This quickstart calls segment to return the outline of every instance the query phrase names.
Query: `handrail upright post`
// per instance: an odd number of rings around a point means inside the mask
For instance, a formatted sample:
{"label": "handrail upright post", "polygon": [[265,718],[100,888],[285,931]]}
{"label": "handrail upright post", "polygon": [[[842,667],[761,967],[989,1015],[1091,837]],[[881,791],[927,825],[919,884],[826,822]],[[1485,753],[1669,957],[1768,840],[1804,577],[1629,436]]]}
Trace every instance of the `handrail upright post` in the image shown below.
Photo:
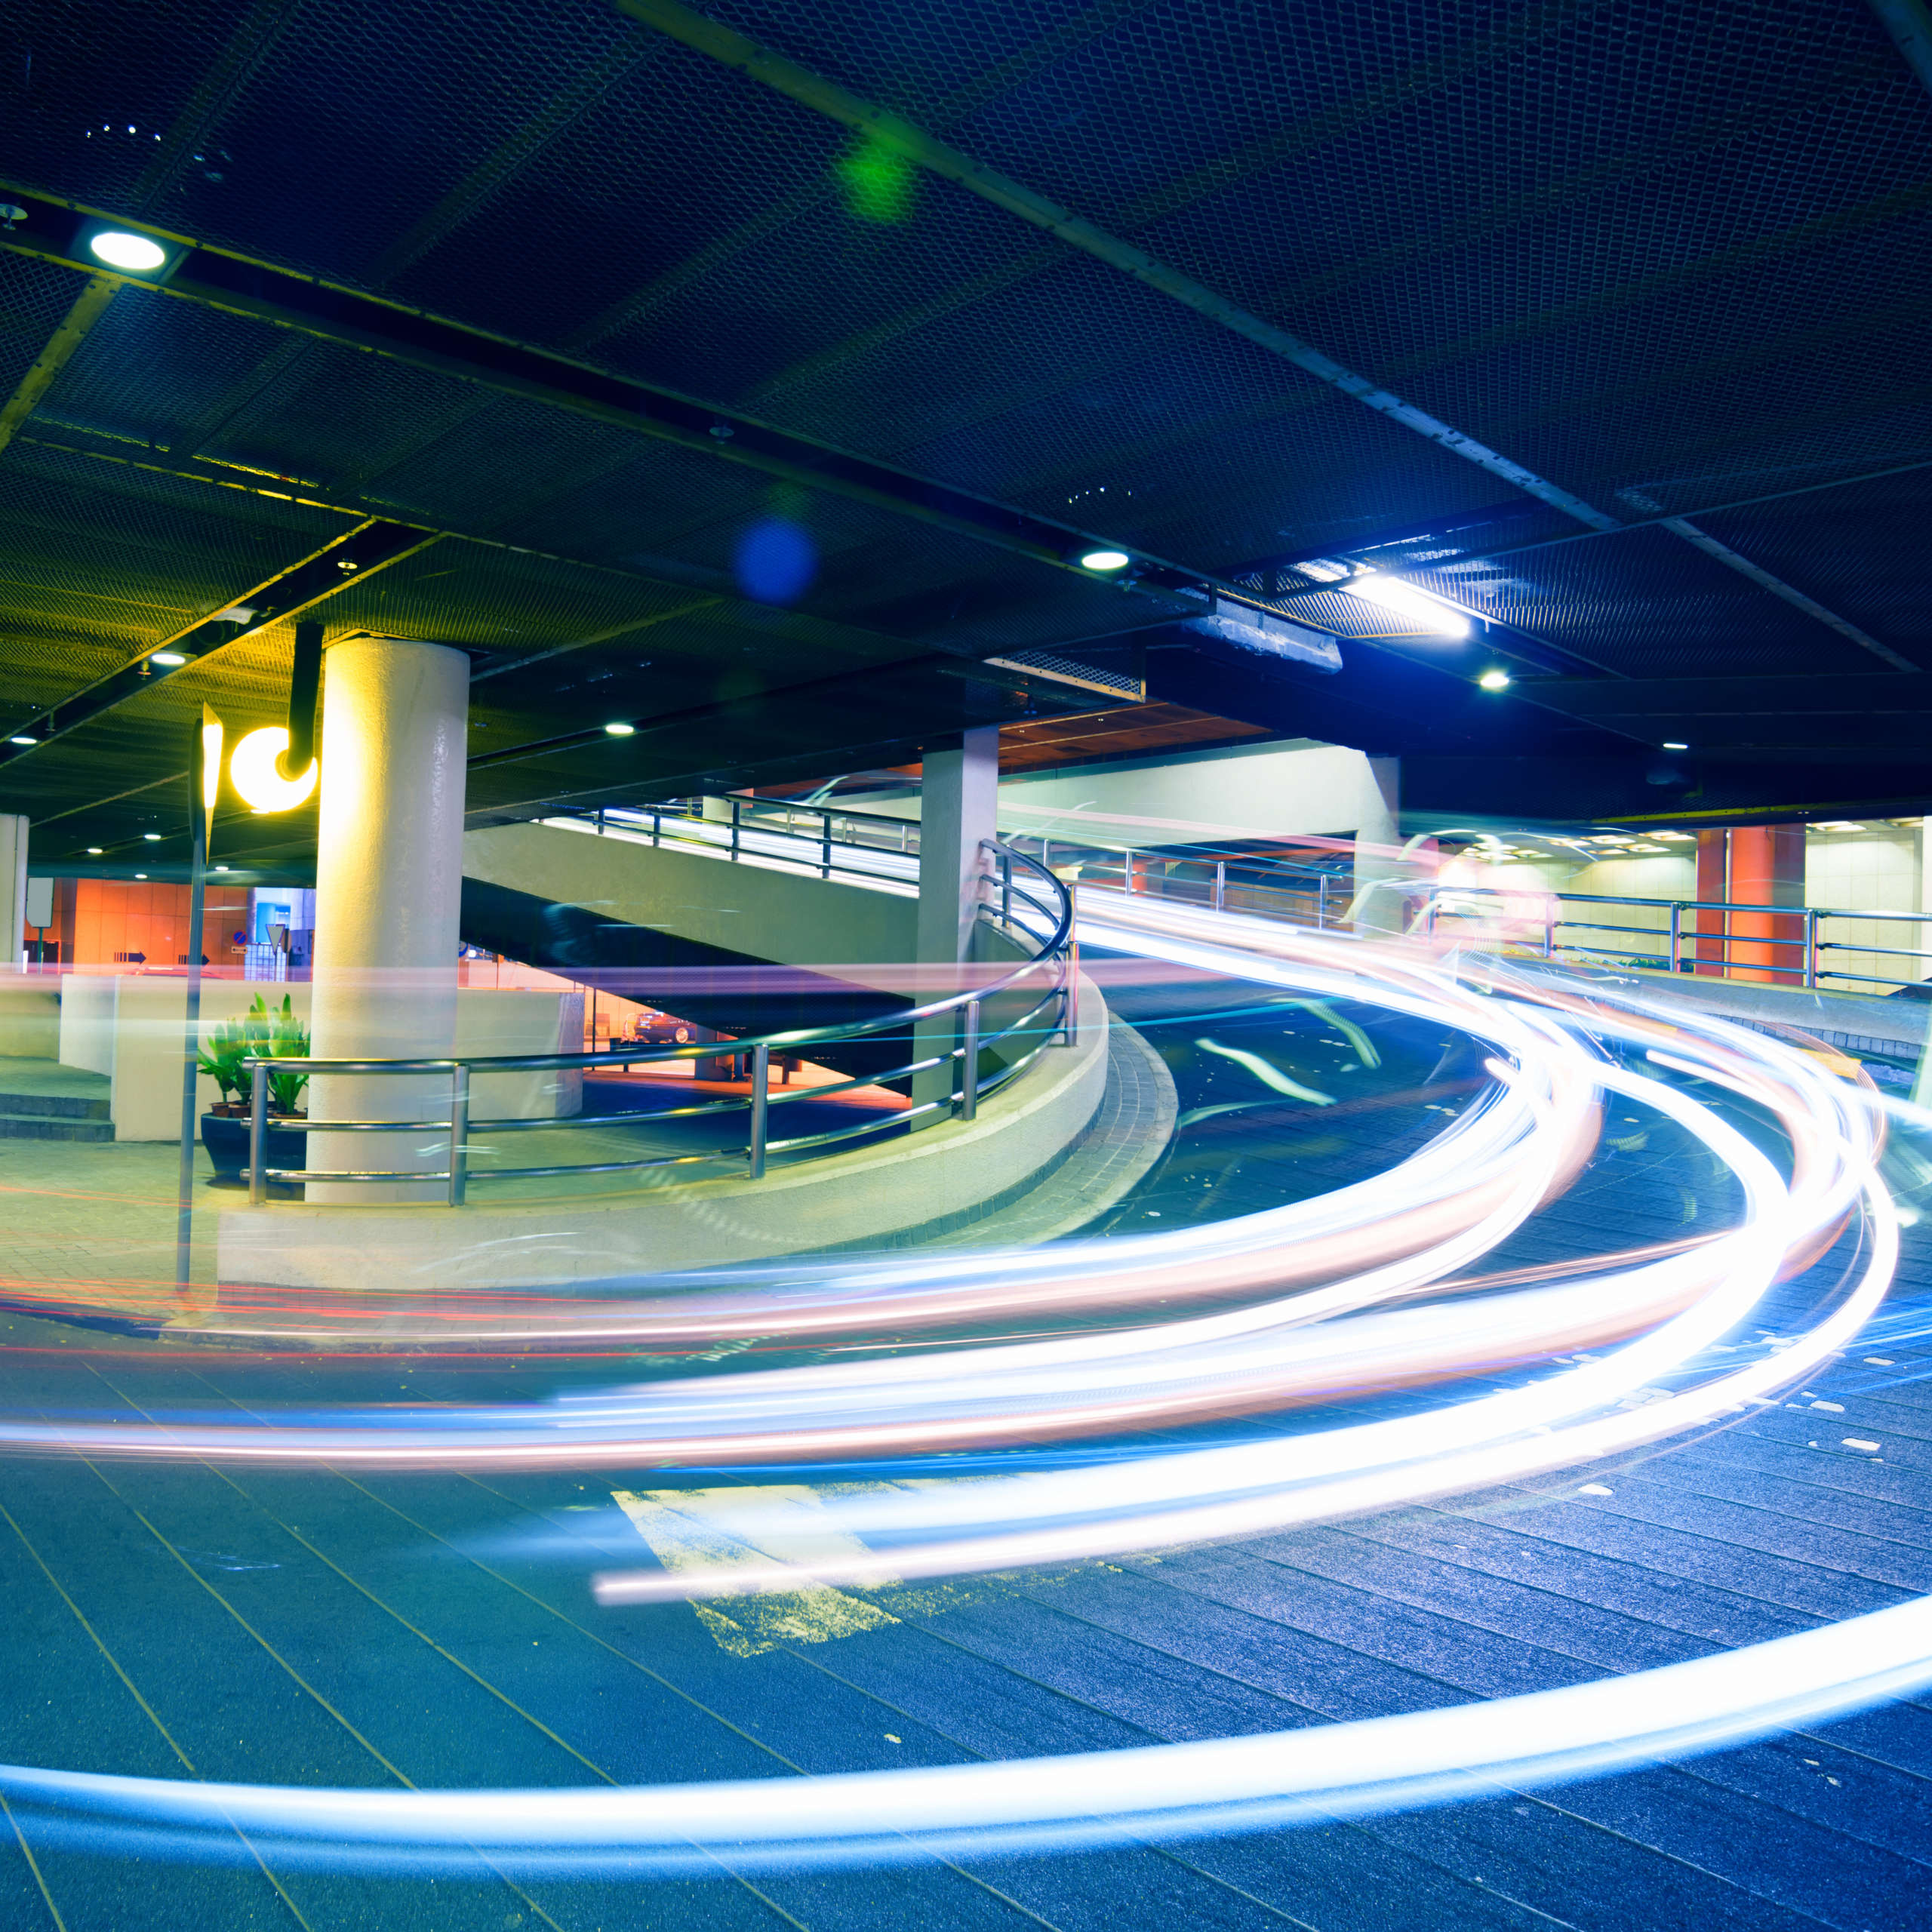
{"label": "handrail upright post", "polygon": [[448,1174],[448,1204],[454,1208],[464,1205],[466,1192],[467,1168],[467,1140],[469,1106],[469,1069],[467,1063],[460,1063],[453,1069],[451,1103]]}
{"label": "handrail upright post", "polygon": [[249,1144],[251,1205],[260,1205],[266,1201],[265,1156],[268,1066],[259,1061],[252,1070]]}
{"label": "handrail upright post", "polygon": [[1012,860],[1011,853],[1003,849],[999,853],[1002,883],[1001,900],[1001,920],[1004,925],[1010,928],[1012,921],[1011,906],[1012,890]]}
{"label": "handrail upright post", "polygon": [[1804,944],[1805,950],[1804,985],[1807,989],[1815,989],[1817,979],[1817,961],[1819,912],[1817,909],[1807,907],[1805,912]]}
{"label": "handrail upright post", "polygon": [[753,1180],[762,1180],[765,1174],[768,1132],[769,1047],[762,1042],[755,1048],[752,1054],[749,1140],[748,1152],[748,1177]]}
{"label": "handrail upright post", "polygon": [[1317,930],[1324,930],[1327,924],[1328,875],[1324,872],[1318,875]]}
{"label": "handrail upright post", "polygon": [[734,795],[731,800],[730,854],[733,860],[736,861],[740,857],[740,800]]}
{"label": "handrail upright post", "polygon": [[978,1076],[980,1001],[976,998],[968,1001],[964,1011],[958,1118],[963,1122],[970,1122],[976,1118]]}
{"label": "handrail upright post", "polygon": [[1678,973],[1681,931],[1681,905],[1674,901],[1670,908],[1669,934],[1669,971],[1673,976]]}
{"label": "handrail upright post", "polygon": [[1226,861],[1217,860],[1214,867],[1212,906],[1218,913],[1224,909],[1226,879]]}
{"label": "handrail upright post", "polygon": [[832,867],[832,815],[829,809],[823,813],[821,848],[822,878],[829,881]]}

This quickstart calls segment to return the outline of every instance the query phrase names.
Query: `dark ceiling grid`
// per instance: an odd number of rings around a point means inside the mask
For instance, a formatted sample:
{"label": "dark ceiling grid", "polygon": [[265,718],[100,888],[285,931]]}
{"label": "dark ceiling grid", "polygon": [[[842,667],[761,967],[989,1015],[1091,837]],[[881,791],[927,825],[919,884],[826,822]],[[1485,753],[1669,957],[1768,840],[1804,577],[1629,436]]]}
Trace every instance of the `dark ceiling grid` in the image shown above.
{"label": "dark ceiling grid", "polygon": [[[1286,332],[1233,306],[1223,297],[1010,180],[906,124],[890,127],[892,145],[931,173],[965,186],[995,205],[1176,297],[1451,450],[1597,528],[1613,522],[1602,512],[1357,377]],[[846,125],[877,132],[888,127],[881,111],[832,83],[672,0],[619,0],[626,11],[707,52],[721,63]],[[1820,608],[1757,565],[1750,565],[1746,579],[1811,616]],[[1731,557],[1721,546],[1700,543],[1702,551],[1721,561]],[[1699,533],[1688,528],[1675,534],[1696,542]],[[1902,661],[1881,644],[1887,662]]]}

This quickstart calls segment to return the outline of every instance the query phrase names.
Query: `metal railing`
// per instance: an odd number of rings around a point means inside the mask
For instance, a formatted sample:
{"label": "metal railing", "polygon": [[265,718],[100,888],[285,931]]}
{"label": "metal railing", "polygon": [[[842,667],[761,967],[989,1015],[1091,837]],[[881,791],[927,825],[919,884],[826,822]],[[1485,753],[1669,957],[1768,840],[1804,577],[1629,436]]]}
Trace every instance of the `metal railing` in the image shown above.
{"label": "metal railing", "polygon": [[[1718,977],[1760,974],[1812,989],[1829,980],[1895,989],[1920,983],[1923,974],[1872,974],[1834,965],[1826,956],[1835,953],[1914,961],[1932,969],[1932,952],[1919,947],[1888,947],[1862,940],[1823,937],[1828,921],[1932,926],[1932,914],[1574,894],[1538,888],[1455,886],[1421,881],[1408,889],[1424,899],[1416,922],[1432,934],[1444,917],[1490,917],[1486,908],[1457,906],[1457,900],[1541,901],[1542,910],[1533,918],[1506,914],[1510,923],[1540,928],[1544,957],[1606,959],[1673,973],[1707,969]],[[1656,909],[1666,915],[1661,924],[1635,924],[1561,915],[1567,906]],[[1617,935],[1651,943],[1621,948],[1597,940],[1564,942],[1557,935],[1564,931]],[[1738,931],[1733,923],[1738,915],[1764,921],[1764,930]],[[1752,949],[1740,958],[1735,949]]]}
{"label": "metal railing", "polygon": [[[1017,1076],[1051,1044],[1076,1044],[1078,963],[1071,893],[1037,860],[992,841],[992,864],[980,869],[978,921],[1030,951],[1016,967],[983,985],[875,1020],[785,1031],[729,1042],[730,1056],[751,1060],[750,1092],[653,1112],[472,1121],[471,1085],[475,1072],[622,1069],[653,1064],[724,1057],[716,1040],[665,1048],[528,1055],[356,1060],[266,1056],[243,1063],[251,1069],[248,1169],[251,1202],[265,1201],[270,1184],[325,1183],[441,1185],[448,1205],[463,1206],[472,1181],[537,1179],[742,1161],[751,1180],[763,1178],[771,1155],[809,1155],[934,1115],[973,1120],[982,1100]],[[306,1134],[439,1134],[445,1137],[445,1164],[438,1171],[273,1169],[267,1163],[269,1076],[276,1072],[328,1076],[445,1076],[449,1082],[447,1118],[305,1120]],[[645,1125],[741,1112],[747,1118],[745,1141],[714,1149],[606,1161],[472,1171],[470,1155],[473,1135]],[[769,1131],[773,1108],[946,1069],[946,1094],[850,1127],[775,1140]],[[912,1038],[914,1057],[902,1064],[825,1084],[771,1094],[768,1085],[771,1058],[803,1057],[814,1048],[900,1033]],[[995,1001],[1024,1008],[989,1031],[985,1025]],[[951,1020],[952,1041],[935,1051],[921,1050]],[[1022,1049],[1008,1060],[993,1051],[1010,1041]],[[993,1051],[995,1069],[983,1074],[982,1059]]]}

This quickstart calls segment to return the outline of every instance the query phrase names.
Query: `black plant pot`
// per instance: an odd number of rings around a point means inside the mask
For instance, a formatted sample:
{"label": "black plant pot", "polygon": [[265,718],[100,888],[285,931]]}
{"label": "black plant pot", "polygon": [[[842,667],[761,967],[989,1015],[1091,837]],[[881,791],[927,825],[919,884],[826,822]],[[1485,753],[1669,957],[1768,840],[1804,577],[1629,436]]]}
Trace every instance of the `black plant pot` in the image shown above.
{"label": "black plant pot", "polygon": [[[202,1140],[216,1171],[211,1186],[221,1188],[246,1189],[248,1181],[250,1120],[210,1112],[201,1116]],[[268,1168],[300,1171],[306,1167],[306,1124],[270,1120],[266,1131],[265,1164]],[[285,1200],[304,1198],[303,1183],[271,1183],[269,1186],[269,1198]]]}

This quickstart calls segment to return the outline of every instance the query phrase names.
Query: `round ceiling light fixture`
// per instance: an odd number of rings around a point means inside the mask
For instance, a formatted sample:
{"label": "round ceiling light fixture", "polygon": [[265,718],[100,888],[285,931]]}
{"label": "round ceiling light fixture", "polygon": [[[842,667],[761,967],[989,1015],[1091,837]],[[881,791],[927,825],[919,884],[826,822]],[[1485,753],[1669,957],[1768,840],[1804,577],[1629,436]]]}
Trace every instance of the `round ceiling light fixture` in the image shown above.
{"label": "round ceiling light fixture", "polygon": [[32,735],[13,734],[8,742],[15,746],[26,747],[35,746],[41,741]]}
{"label": "round ceiling light fixture", "polygon": [[248,734],[237,743],[229,758],[229,774],[235,790],[257,815],[263,815],[294,809],[306,802],[316,789],[319,764],[312,758],[306,770],[294,780],[284,780],[275,769],[277,758],[289,746],[289,734],[285,727],[271,725]]}
{"label": "round ceiling light fixture", "polygon": [[1078,560],[1082,568],[1100,572],[1113,572],[1125,568],[1132,560],[1128,553],[1113,549],[1098,549],[1084,554]]}
{"label": "round ceiling light fixture", "polygon": [[1512,682],[1510,674],[1500,668],[1492,668],[1482,672],[1478,681],[1481,688],[1486,691],[1499,691],[1509,688]]}
{"label": "round ceiling light fixture", "polygon": [[617,721],[606,723],[602,728],[607,734],[614,737],[626,737],[634,734],[635,728],[632,723]]}
{"label": "round ceiling light fixture", "polygon": [[116,229],[103,229],[89,238],[89,251],[109,266],[134,273],[150,273],[164,266],[168,260],[167,251],[149,236]]}
{"label": "round ceiling light fixture", "polygon": [[1690,749],[1687,743],[1678,741],[1665,741],[1660,748],[1669,752],[1685,752]]}
{"label": "round ceiling light fixture", "polygon": [[177,667],[186,664],[189,660],[184,654],[170,651],[161,651],[152,654],[149,661],[152,664],[170,668]]}

